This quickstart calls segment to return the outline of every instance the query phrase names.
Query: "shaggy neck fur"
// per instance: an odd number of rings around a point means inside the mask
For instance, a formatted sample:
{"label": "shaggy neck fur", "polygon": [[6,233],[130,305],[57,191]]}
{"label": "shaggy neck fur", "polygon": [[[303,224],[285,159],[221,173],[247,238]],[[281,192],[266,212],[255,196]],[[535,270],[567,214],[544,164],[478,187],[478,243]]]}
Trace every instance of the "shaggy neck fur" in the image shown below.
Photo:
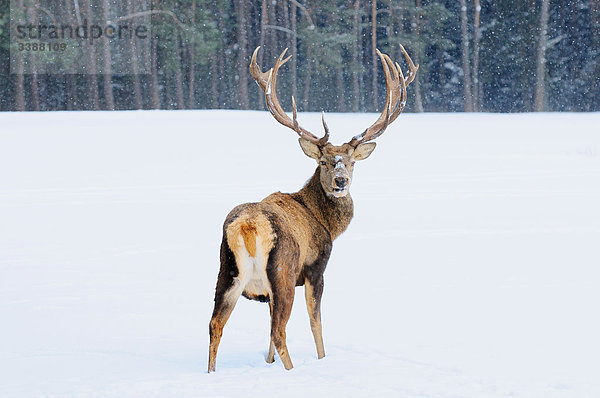
{"label": "shaggy neck fur", "polygon": [[299,192],[292,194],[293,198],[304,204],[317,219],[329,232],[333,241],[346,230],[353,216],[353,202],[349,192],[345,197],[337,198],[333,196],[328,196],[322,188],[320,180],[320,169],[318,166],[316,171],[308,182]]}

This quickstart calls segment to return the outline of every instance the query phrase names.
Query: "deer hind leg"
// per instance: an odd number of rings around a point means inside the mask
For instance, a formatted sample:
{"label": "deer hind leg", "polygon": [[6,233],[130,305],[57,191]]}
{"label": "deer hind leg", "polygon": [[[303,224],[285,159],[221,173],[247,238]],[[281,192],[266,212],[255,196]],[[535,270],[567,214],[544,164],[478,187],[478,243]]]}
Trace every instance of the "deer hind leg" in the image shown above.
{"label": "deer hind leg", "polygon": [[[266,358],[266,362],[269,363],[273,363],[274,361],[275,351],[275,347],[272,339],[270,338],[269,350]],[[272,301],[269,302],[270,315],[271,319],[273,316],[273,305]]]}
{"label": "deer hind leg", "polygon": [[221,266],[216,286],[214,310],[209,325],[209,333],[210,339],[208,373],[215,371],[216,359],[217,352],[223,329],[237,302],[243,290],[245,283],[245,276],[242,269],[238,268],[235,258],[228,245],[226,237],[224,237],[221,246]]}
{"label": "deer hind leg", "polygon": [[307,278],[305,281],[305,295],[308,313],[309,315],[311,329],[316,346],[318,359],[324,358],[325,354],[322,335],[321,314],[320,310],[321,298],[323,290],[323,280],[321,276],[317,281],[311,281]]}
{"label": "deer hind leg", "polygon": [[270,364],[275,362],[275,346],[272,339],[270,339],[270,342],[268,354],[266,358],[266,362]]}
{"label": "deer hind leg", "polygon": [[277,351],[286,370],[292,369],[293,365],[289,355],[286,343],[286,333],[285,329],[290,316],[293,302],[294,292],[294,286],[287,288],[282,286],[278,289],[274,289],[273,296],[273,307],[271,319],[271,343]]}
{"label": "deer hind leg", "polygon": [[208,372],[215,372],[216,358],[218,348],[222,334],[223,329],[234,308],[237,301],[241,294],[243,289],[236,281],[226,292],[219,297],[215,297],[215,305],[209,325],[210,344],[209,351],[209,357]]}

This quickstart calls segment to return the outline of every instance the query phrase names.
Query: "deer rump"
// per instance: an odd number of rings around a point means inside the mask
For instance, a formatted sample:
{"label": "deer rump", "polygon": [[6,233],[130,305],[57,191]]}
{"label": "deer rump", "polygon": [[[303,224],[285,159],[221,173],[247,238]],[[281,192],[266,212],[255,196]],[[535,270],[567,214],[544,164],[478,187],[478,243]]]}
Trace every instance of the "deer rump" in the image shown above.
{"label": "deer rump", "polygon": [[269,221],[263,214],[242,214],[231,222],[226,228],[225,233],[227,244],[234,257],[237,274],[232,284],[241,290],[243,297],[264,302],[268,302],[271,294],[271,286],[266,273],[268,258],[276,237]]}
{"label": "deer rump", "polygon": [[[321,263],[318,259],[322,254],[316,248],[324,244],[330,248],[328,234],[324,231],[320,233],[309,232],[306,223],[306,212],[300,204],[287,195],[279,193],[273,195],[260,203],[248,203],[234,208],[224,222],[224,237],[221,254],[221,271],[229,274],[232,279],[225,294],[235,298],[241,294],[248,299],[264,302],[269,302],[273,294],[273,284],[288,284],[292,281],[296,282],[291,288],[303,285],[305,279],[303,269],[305,264]],[[309,245],[308,235],[312,238],[320,237],[321,243]],[[290,215],[290,208],[294,208],[297,217]]]}

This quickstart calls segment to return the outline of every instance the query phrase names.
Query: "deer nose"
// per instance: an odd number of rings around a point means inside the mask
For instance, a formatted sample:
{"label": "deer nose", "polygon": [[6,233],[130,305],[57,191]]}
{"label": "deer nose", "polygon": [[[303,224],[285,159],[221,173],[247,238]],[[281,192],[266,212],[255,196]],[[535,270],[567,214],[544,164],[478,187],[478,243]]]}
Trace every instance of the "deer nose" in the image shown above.
{"label": "deer nose", "polygon": [[346,186],[348,181],[346,178],[340,177],[336,177],[334,181],[335,181],[335,185],[339,188],[342,189]]}

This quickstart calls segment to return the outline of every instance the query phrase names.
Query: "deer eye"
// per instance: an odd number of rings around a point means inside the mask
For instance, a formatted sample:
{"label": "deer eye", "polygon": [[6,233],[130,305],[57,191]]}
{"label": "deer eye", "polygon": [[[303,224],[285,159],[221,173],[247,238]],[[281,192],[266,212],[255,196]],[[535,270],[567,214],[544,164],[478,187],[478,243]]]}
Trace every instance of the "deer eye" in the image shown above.
{"label": "deer eye", "polygon": [[320,161],[320,164],[324,166],[326,165],[326,161]]}

